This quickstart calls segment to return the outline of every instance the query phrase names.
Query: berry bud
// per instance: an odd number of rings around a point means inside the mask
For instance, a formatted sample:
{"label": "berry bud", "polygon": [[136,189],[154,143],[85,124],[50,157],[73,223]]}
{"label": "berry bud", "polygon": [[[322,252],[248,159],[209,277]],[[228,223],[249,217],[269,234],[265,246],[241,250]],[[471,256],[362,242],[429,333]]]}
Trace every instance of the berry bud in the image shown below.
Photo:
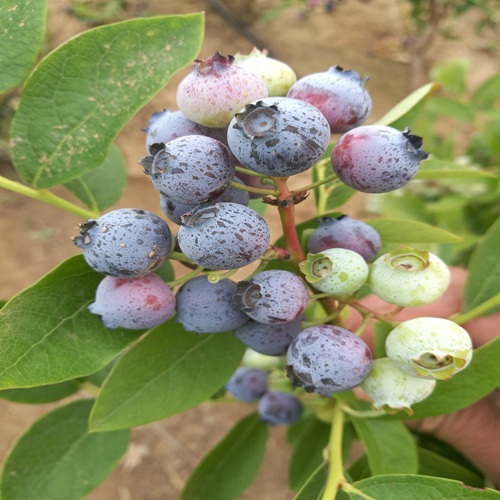
{"label": "berry bud", "polygon": [[432,253],[403,246],[397,250],[383,255],[372,264],[368,282],[373,293],[386,302],[400,306],[407,307],[418,306],[431,303],[438,299],[446,290],[449,284],[450,276],[449,269],[441,259]]}
{"label": "berry bud", "polygon": [[373,407],[376,409],[383,409],[389,413],[395,413],[402,410],[410,415],[412,414],[411,405],[421,401],[431,394],[436,384],[435,380],[421,378],[409,375],[395,366],[389,358],[373,359],[371,371],[360,386],[373,401]]}
{"label": "berry bud", "polygon": [[387,356],[397,367],[410,375],[433,379],[446,380],[466,367],[472,358],[473,348],[469,334],[462,327],[451,321],[443,318],[421,317],[403,322],[391,331],[386,340],[385,347]]}

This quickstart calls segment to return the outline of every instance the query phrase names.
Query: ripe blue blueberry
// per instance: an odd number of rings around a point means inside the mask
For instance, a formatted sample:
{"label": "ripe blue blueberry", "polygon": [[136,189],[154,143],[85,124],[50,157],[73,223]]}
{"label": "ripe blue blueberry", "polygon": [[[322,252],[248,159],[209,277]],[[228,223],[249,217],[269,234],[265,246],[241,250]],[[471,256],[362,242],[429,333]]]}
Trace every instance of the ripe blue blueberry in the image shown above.
{"label": "ripe blue blueberry", "polygon": [[176,322],[181,323],[187,331],[194,331],[198,333],[218,333],[236,329],[248,321],[248,318],[233,301],[236,290],[236,284],[227,278],[214,283],[209,282],[207,276],[203,275],[194,278],[184,283],[179,289],[176,294],[177,307]]}
{"label": "ripe blue blueberry", "polygon": [[191,212],[182,216],[183,225],[179,229],[177,237],[179,245],[183,253],[193,262],[210,270],[231,269],[236,269],[247,265],[261,257],[269,245],[270,233],[267,223],[264,218],[254,210],[248,207],[234,203],[229,202],[205,206],[200,206]]}
{"label": "ripe blue blueberry", "polygon": [[266,393],[268,389],[268,377],[266,372],[257,368],[244,366],[238,368],[225,385],[227,391],[231,393],[238,400],[246,402],[252,402],[256,401]]}
{"label": "ripe blue blueberry", "polygon": [[421,150],[422,138],[412,134],[407,128],[402,132],[394,128],[380,125],[368,125],[355,128],[344,134],[335,145],[331,153],[331,162],[334,172],[343,183],[358,191],[370,193],[383,193],[392,191],[404,186],[416,175],[421,161],[427,158],[428,154]]}
{"label": "ripe blue blueberry", "polygon": [[370,114],[372,106],[371,98],[364,85],[367,78],[362,79],[357,72],[350,70],[345,70],[339,66],[333,66],[326,71],[307,75],[298,80],[288,91],[287,97],[303,100],[317,107],[327,119],[333,133],[343,133],[355,127],[362,125]]}
{"label": "ripe blue blueberry", "polygon": [[228,128],[228,142],[230,149],[239,162],[247,168],[268,176],[284,177],[300,173],[309,169],[322,157],[326,150],[330,139],[330,128],[326,120],[319,110],[306,102],[284,97],[271,97],[248,104],[245,108],[235,115]]}
{"label": "ripe blue blueberry", "polygon": [[234,162],[227,148],[220,142],[210,137],[191,135],[174,139],[166,144],[154,145],[150,155],[144,158],[140,163],[144,168],[144,172],[150,176],[153,184],[156,189],[171,199],[180,203],[193,204],[218,198],[229,186],[233,179],[235,171]]}
{"label": "ripe blue blueberry", "polygon": [[308,392],[314,392],[330,397],[335,393],[353,388],[360,384],[369,373],[371,366],[371,352],[365,342],[351,332],[341,327],[326,324],[307,328],[298,335],[288,348],[286,372],[288,377],[293,385],[302,387]]}
{"label": "ripe blue blueberry", "polygon": [[281,356],[286,354],[289,345],[302,329],[301,325],[302,316],[292,321],[284,324],[265,324],[250,320],[234,331],[234,336],[242,341],[248,347],[261,354],[269,356]]}
{"label": "ripe blue blueberry", "polygon": [[[181,216],[196,208],[197,204],[187,204],[176,202],[165,195],[160,193],[160,206],[165,215],[173,222],[180,225],[182,222]],[[247,191],[230,186],[226,191],[214,201],[217,202],[231,202],[243,205],[248,205],[249,199],[249,193]],[[233,181],[243,185],[241,180],[235,177]]]}
{"label": "ripe blue blueberry", "polygon": [[103,279],[97,288],[95,300],[88,308],[91,313],[99,315],[104,325],[108,328],[142,329],[155,327],[163,323],[173,315],[176,303],[174,294],[163,280],[154,273],[143,277],[128,279],[116,278],[108,276]]}
{"label": "ripe blue blueberry", "polygon": [[272,425],[288,425],[294,423],[299,420],[302,414],[303,408],[301,401],[292,394],[279,391],[269,391],[260,398],[258,405],[258,414],[262,421]]}
{"label": "ripe blue blueberry", "polygon": [[373,227],[361,221],[353,219],[346,214],[336,218],[332,217],[323,217],[318,220],[318,226],[310,236],[307,243],[308,252],[313,254],[318,253],[331,248],[342,248],[354,251],[361,255],[367,262],[373,259],[380,249],[381,241],[379,234]]}
{"label": "ripe blue blueberry", "polygon": [[238,291],[236,299],[242,309],[249,317],[258,322],[267,324],[288,323],[300,317],[306,308],[309,296],[307,287],[300,277],[291,272],[283,270],[270,270],[260,272],[252,276],[250,280],[238,282]]}
{"label": "ripe blue blueberry", "polygon": [[83,249],[84,258],[89,265],[98,272],[115,277],[124,278],[144,276],[159,267],[166,258],[171,250],[172,238],[168,225],[157,215],[142,209],[119,209],[103,215],[96,220],[90,219],[84,223],[80,224],[80,235],[73,238],[75,245]]}

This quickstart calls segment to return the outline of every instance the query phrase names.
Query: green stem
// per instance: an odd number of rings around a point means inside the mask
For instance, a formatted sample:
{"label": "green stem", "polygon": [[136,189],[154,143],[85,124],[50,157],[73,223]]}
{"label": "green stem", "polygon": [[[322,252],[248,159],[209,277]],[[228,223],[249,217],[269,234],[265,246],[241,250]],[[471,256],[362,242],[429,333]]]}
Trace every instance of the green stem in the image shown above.
{"label": "green stem", "polygon": [[272,195],[276,193],[276,191],[272,189],[257,188],[255,187],[247,186],[238,182],[234,181],[232,181],[230,185],[231,187],[242,190],[254,193],[268,195]]}
{"label": "green stem", "polygon": [[36,190],[20,183],[0,176],[0,186],[6,189],[45,203],[74,214],[87,219],[91,218],[95,219],[99,217],[99,213],[78,206],[46,190]]}
{"label": "green stem", "polygon": [[328,477],[324,492],[322,496],[322,500],[334,500],[337,494],[340,485],[342,485],[346,482],[343,471],[342,448],[342,441],[344,422],[344,415],[340,401],[336,400],[334,405],[330,437],[328,447]]}
{"label": "green stem", "polygon": [[393,327],[399,326],[400,322],[392,319],[390,314],[383,314],[377,313],[368,309],[359,303],[357,302],[350,302],[347,304],[363,315],[363,322],[366,316],[388,323]]}
{"label": "green stem", "polygon": [[206,274],[209,282],[213,283],[217,283],[220,279],[224,279],[228,278],[237,272],[240,269],[231,269],[233,270],[221,271],[208,271]]}
{"label": "green stem", "polygon": [[388,413],[383,410],[371,410],[361,411],[355,410],[350,407],[346,405],[342,405],[343,412],[351,416],[358,418],[374,418],[382,416]]}
{"label": "green stem", "polygon": [[253,176],[257,177],[266,178],[270,178],[268,175],[259,173],[245,168],[243,167],[236,166],[235,168],[236,172],[244,173],[244,174]]}
{"label": "green stem", "polygon": [[302,328],[306,328],[319,325],[328,323],[339,316],[345,306],[343,305],[342,305],[325,316],[317,320],[309,321],[305,321],[301,322]]}
{"label": "green stem", "polygon": [[293,198],[287,186],[287,178],[275,178],[276,186],[279,192],[278,197],[278,209],[282,225],[287,248],[290,253],[291,260],[297,263],[305,260],[306,258],[301,246],[296,228],[294,210],[294,205]]}
{"label": "green stem", "polygon": [[174,288],[175,286],[180,285],[186,282],[195,277],[202,272],[204,268],[201,266],[199,266],[191,272],[184,276],[176,280],[174,280],[167,282],[167,284],[170,288]]}
{"label": "green stem", "polygon": [[344,482],[342,486],[342,488],[345,492],[349,493],[353,493],[367,500],[377,500],[377,499],[367,494],[355,487],[351,484],[346,482]]}
{"label": "green stem", "polygon": [[498,293],[484,302],[468,311],[455,314],[449,317],[450,320],[458,324],[463,324],[475,318],[483,315],[492,309],[500,305],[500,293]]}
{"label": "green stem", "polygon": [[184,256],[184,254],[180,252],[172,251],[171,251],[169,255],[169,259],[174,260],[185,263],[191,265],[195,265],[191,260]]}
{"label": "green stem", "polygon": [[[341,184],[341,180],[340,182],[335,174],[330,176],[329,176],[319,180],[315,182],[300,188],[292,191],[292,194],[296,194],[311,190],[312,189],[330,182],[332,181],[332,185],[328,187],[334,187]],[[337,180],[337,182],[333,182],[333,181]]]}

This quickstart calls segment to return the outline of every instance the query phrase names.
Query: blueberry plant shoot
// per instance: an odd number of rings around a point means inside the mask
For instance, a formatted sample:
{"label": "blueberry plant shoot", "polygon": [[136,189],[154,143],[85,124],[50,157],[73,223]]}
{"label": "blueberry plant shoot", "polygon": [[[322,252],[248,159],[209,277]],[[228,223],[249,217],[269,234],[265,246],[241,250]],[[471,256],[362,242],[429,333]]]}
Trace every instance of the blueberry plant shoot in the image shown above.
{"label": "blueberry plant shoot", "polygon": [[[46,6],[42,0],[23,3],[7,0],[0,8],[2,34],[0,93],[22,88],[19,105],[10,127],[10,155],[19,179],[0,178],[0,186],[74,214],[74,229],[68,228],[68,245],[75,244],[75,254],[28,288],[4,300],[0,315],[0,397],[19,403],[61,402],[22,434],[3,461],[0,486],[1,499],[67,500],[83,498],[111,473],[128,448],[130,428],[161,420],[208,402],[223,413],[224,405],[237,402],[249,411],[193,470],[181,493],[182,500],[237,500],[257,478],[270,432],[285,428],[290,449],[288,498],[309,499],[499,498],[488,470],[447,443],[418,432],[408,423],[465,410],[499,386],[499,339],[478,345],[467,329],[468,323],[500,308],[500,273],[497,266],[500,223],[494,222],[471,243],[465,290],[451,290],[452,274],[444,250],[463,243],[460,234],[401,213],[361,221],[341,208],[357,191],[376,198],[428,179],[498,180],[492,172],[438,161],[417,131],[404,122],[438,87],[430,81],[381,117],[371,115],[370,82],[346,61],[332,60],[300,80],[287,62],[272,59],[261,46],[246,54],[234,54],[230,46],[212,54],[202,54],[203,14],[132,19],[84,31],[35,63],[43,36]],[[177,109],[158,109],[141,132],[146,150],[137,151],[137,169],[143,170],[150,195],[158,200],[155,213],[136,206],[115,209],[125,175],[114,142],[117,132],[183,68],[186,74],[176,89]],[[296,223],[301,204],[309,195],[317,210],[311,220]],[[438,304],[449,293],[461,294],[462,308],[449,312]],[[283,236],[271,240],[270,219],[280,220]],[[51,191],[57,186],[68,189],[78,201],[73,203]],[[291,189],[289,179],[301,174],[302,187]]]}

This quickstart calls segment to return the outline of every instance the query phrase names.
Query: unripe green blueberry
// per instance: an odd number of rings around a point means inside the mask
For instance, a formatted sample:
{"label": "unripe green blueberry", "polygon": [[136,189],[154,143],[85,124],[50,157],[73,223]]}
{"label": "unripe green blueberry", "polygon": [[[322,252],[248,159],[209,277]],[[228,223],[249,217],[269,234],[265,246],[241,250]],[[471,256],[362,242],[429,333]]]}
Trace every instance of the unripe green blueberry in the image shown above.
{"label": "unripe green blueberry", "polygon": [[397,250],[383,255],[373,262],[370,271],[368,282],[373,293],[386,302],[400,306],[407,307],[419,306],[432,303],[440,297],[446,290],[449,284],[450,274],[448,267],[440,258],[429,252],[402,246]]}
{"label": "unripe green blueberry", "polygon": [[428,317],[420,317],[403,322],[391,331],[386,339],[385,348],[387,356],[397,367],[410,375],[426,378],[444,380],[448,379],[456,373],[464,369],[472,359],[473,349],[472,342],[468,332],[457,324],[447,319]]}
{"label": "unripe green blueberry", "polygon": [[369,271],[368,265],[361,255],[351,250],[340,248],[331,248],[315,254],[308,254],[307,260],[300,263],[300,268],[306,279],[314,288],[322,292],[329,293],[335,297],[345,297],[350,295],[357,291],[366,281],[368,277]]}
{"label": "unripe green blueberry", "polygon": [[267,88],[269,97],[280,96],[285,96],[292,85],[296,82],[297,78],[295,73],[291,67],[283,62],[267,56],[267,50],[261,51],[255,48],[247,55],[235,54],[234,63],[261,77]]}
{"label": "unripe green blueberry", "polygon": [[436,380],[422,378],[409,375],[396,367],[389,358],[381,358],[373,360],[371,370],[360,386],[373,401],[373,407],[376,409],[383,409],[389,413],[395,413],[402,410],[410,415],[414,412],[411,408],[412,405],[423,400],[431,394],[436,384]]}

